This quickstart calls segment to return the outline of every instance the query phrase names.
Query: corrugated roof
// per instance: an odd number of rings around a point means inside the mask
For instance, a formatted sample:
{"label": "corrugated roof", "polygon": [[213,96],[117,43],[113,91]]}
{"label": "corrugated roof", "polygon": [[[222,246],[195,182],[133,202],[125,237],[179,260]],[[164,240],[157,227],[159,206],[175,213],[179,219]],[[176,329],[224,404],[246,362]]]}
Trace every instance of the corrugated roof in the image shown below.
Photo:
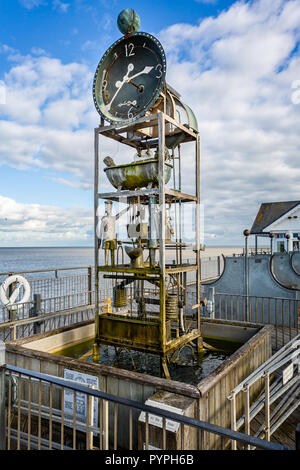
{"label": "corrugated roof", "polygon": [[251,234],[257,234],[262,233],[264,229],[284,215],[295,207],[300,204],[300,201],[288,201],[286,202],[282,202],[262,203],[256,217],[251,229]]}

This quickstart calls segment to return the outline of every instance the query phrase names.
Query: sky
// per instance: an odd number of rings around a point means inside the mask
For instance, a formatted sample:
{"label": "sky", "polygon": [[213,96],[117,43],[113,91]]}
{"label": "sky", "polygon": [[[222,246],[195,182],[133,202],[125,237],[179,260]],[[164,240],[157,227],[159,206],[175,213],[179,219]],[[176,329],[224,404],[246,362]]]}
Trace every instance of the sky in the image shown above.
{"label": "sky", "polygon": [[[181,94],[182,100],[192,108],[198,121],[201,144],[201,196],[204,219],[205,242],[208,246],[243,245],[243,229],[251,227],[261,202],[300,200],[300,59],[299,52],[300,30],[300,0],[223,1],[219,0],[152,1],[86,0],[0,0],[0,246],[93,246],[93,129],[99,125],[99,117],[92,100],[92,82],[97,65],[107,48],[122,35],[117,28],[117,15],[125,8],[132,8],[140,15],[141,30],[153,34],[162,43],[167,59],[167,82]],[[117,143],[105,143],[105,150],[118,161],[120,150]],[[183,163],[183,174],[189,175],[188,157]]]}

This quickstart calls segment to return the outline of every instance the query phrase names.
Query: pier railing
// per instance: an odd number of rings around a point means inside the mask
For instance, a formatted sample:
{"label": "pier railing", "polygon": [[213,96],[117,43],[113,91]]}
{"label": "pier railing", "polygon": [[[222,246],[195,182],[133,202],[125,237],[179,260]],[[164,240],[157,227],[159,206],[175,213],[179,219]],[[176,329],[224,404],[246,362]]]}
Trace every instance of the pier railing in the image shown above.
{"label": "pier railing", "polygon": [[[32,300],[15,306],[0,304],[0,323],[22,320],[40,314],[46,314],[53,313],[70,309],[94,304],[95,299],[94,284],[94,267],[90,266],[85,266],[81,267],[59,268],[53,269],[0,273],[0,286],[6,278],[12,275],[19,274],[27,279],[30,285]],[[222,266],[222,261],[220,257],[204,257],[201,261],[201,280],[217,278],[220,274]],[[103,278],[99,287],[99,299],[102,300],[112,295],[113,285],[113,280]],[[188,282],[192,284],[195,282],[195,272],[190,272]],[[20,288],[19,298],[23,298],[24,290],[22,285]],[[193,263],[193,259],[186,259],[185,263]]]}
{"label": "pier railing", "polygon": [[240,294],[216,293],[212,291],[210,296],[209,313],[207,308],[203,308],[203,315],[208,316],[212,318],[260,324],[272,324],[275,330],[274,335],[274,345],[276,349],[284,345],[300,333],[300,300],[277,297],[270,297],[248,296]]}
{"label": "pier railing", "polygon": [[[268,450],[290,450],[285,446],[274,443],[169,411],[103,392],[76,382],[8,365],[0,366],[0,450],[58,449],[89,450],[119,450],[118,437],[118,428],[119,420],[127,416],[128,444],[120,450],[131,450],[139,448],[145,450],[153,448],[152,436],[156,436],[155,444],[162,450],[168,450],[170,426],[178,434],[179,450],[190,449],[185,436],[192,429],[196,434],[196,450],[205,449],[205,434],[213,434],[218,437],[220,449],[226,449],[233,440],[238,449],[253,448]],[[139,443],[133,441],[133,429],[139,426]],[[126,408],[126,415],[121,411]]]}

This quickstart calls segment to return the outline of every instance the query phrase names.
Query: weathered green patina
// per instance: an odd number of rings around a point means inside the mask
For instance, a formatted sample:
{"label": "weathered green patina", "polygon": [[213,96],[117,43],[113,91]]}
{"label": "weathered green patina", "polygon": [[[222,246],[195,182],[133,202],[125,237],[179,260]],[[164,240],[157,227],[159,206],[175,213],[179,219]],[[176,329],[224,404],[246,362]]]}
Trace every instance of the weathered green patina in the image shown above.
{"label": "weathered green patina", "polygon": [[[115,188],[123,190],[133,190],[143,188],[148,186],[157,187],[159,183],[158,174],[158,159],[146,159],[148,160],[139,161],[126,164],[104,168],[106,175],[110,182]],[[169,182],[171,175],[172,165],[168,163],[165,163],[165,184]]]}

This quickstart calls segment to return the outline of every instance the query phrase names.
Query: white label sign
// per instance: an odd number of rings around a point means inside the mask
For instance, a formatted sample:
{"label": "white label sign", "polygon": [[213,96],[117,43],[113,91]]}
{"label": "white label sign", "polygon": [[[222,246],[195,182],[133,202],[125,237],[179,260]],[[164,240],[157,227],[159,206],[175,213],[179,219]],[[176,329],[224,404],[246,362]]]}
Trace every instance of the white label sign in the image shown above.
{"label": "white label sign", "polygon": [[[74,381],[86,386],[91,386],[96,389],[99,387],[98,382],[98,377],[91,375],[82,373],[72,370],[64,369],[64,379]],[[87,409],[87,395],[84,393],[76,392],[76,421],[86,423]],[[69,389],[64,389],[64,412],[67,417],[69,415],[73,417],[74,403],[74,394],[73,390]],[[98,399],[94,398],[93,424],[96,428],[98,425]]]}
{"label": "white label sign", "polygon": [[[183,415],[183,410],[166,404],[157,402],[149,399],[144,404],[165,410],[182,415]],[[148,423],[155,426],[162,428],[163,426],[163,417],[151,414],[148,414]],[[177,432],[179,428],[180,424],[175,421],[170,420],[166,418],[166,430],[172,432]],[[139,421],[145,422],[145,412],[142,412],[139,417]]]}
{"label": "white label sign", "polygon": [[293,363],[292,363],[284,369],[282,373],[283,385],[285,384],[293,377],[294,369]]}

